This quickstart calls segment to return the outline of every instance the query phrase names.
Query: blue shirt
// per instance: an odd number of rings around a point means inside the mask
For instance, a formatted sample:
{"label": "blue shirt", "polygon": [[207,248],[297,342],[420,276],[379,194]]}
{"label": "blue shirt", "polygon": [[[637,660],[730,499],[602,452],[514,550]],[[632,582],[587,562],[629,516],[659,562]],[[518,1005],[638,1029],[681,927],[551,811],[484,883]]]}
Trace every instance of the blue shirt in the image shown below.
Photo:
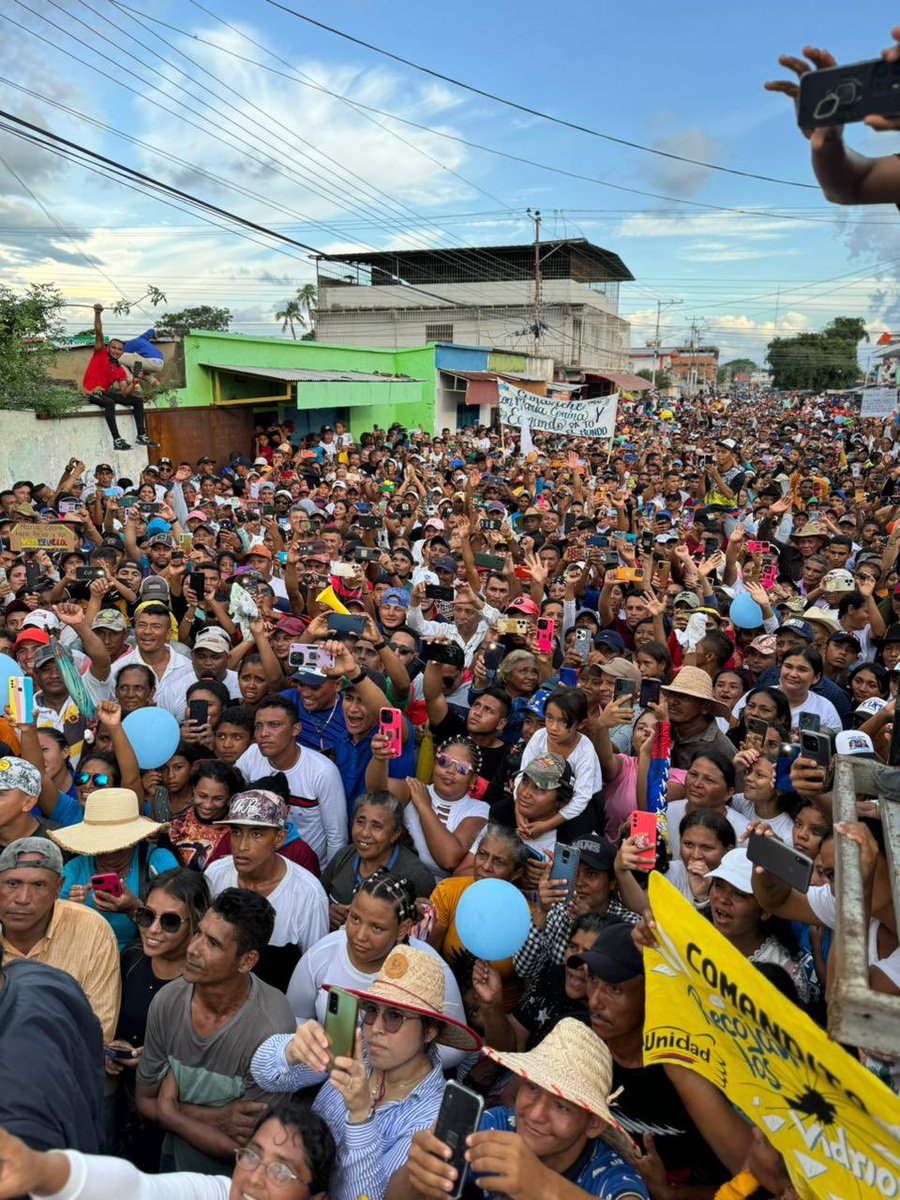
{"label": "blue shirt", "polygon": [[[639,1173],[606,1142],[599,1138],[589,1141],[581,1157],[564,1176],[590,1196],[608,1200],[615,1200],[635,1197],[648,1200],[649,1194]],[[489,1109],[482,1115],[479,1131],[516,1131],[516,1113],[512,1108],[497,1107]],[[482,1176],[486,1188],[489,1184],[490,1176]],[[467,1178],[471,1181],[475,1178],[470,1169]]]}
{"label": "blue shirt", "polygon": [[[280,693],[296,705],[300,724],[298,744],[323,753],[335,763],[343,779],[349,815],[352,819],[356,799],[366,791],[365,774],[372,757],[371,742],[376,730],[372,730],[358,742],[353,741],[347,729],[343,713],[343,702],[340,696],[334,708],[312,713],[307,710],[298,691],[293,688]],[[389,777],[403,779],[416,774],[416,744],[408,722],[404,719],[406,737],[401,755],[389,763]]]}
{"label": "blue shirt", "polygon": [[[64,881],[60,898],[67,899],[74,885],[90,885],[91,876],[104,873],[102,868],[98,867],[93,856],[79,855],[64,864]],[[137,928],[131,918],[124,914],[108,912],[98,909],[94,902],[93,891],[89,890],[85,903],[99,912],[110,923],[121,951],[136,937]],[[148,874],[150,878],[181,865],[167,849],[153,848],[148,854]],[[135,847],[127,873],[123,877],[125,885],[134,895],[139,895],[139,872],[138,847]]]}
{"label": "blue shirt", "polygon": [[163,356],[159,347],[153,343],[150,339],[155,336],[155,329],[151,328],[140,335],[124,343],[124,351],[128,353],[134,353],[145,359],[162,360]]}

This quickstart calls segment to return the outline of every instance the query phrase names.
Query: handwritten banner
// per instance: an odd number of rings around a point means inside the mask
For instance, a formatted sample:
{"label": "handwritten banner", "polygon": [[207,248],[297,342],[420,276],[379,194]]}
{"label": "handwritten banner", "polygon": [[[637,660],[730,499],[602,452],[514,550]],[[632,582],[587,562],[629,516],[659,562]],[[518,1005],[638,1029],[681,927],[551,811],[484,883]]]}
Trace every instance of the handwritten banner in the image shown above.
{"label": "handwritten banner", "polygon": [[13,551],[34,550],[73,550],[75,546],[75,537],[72,529],[66,525],[58,524],[49,525],[35,522],[20,522],[13,527],[10,534],[10,546]]}
{"label": "handwritten banner", "polygon": [[784,1158],[796,1190],[806,1200],[856,1200],[900,1197],[900,1099],[786,998],[657,872],[651,874],[649,892],[659,950],[646,951],[646,1015],[644,1029],[644,1063],[669,1063],[696,1071],[719,1087],[745,1117],[759,1127]]}
{"label": "handwritten banner", "polygon": [[861,418],[878,418],[889,417],[897,407],[898,401],[897,388],[882,387],[880,388],[865,388],[862,393],[860,414]]}
{"label": "handwritten banner", "polygon": [[498,380],[501,420],[505,424],[567,435],[595,439],[609,439],[614,436],[619,394],[615,394],[601,399],[562,402],[549,397],[535,395],[502,380]]}

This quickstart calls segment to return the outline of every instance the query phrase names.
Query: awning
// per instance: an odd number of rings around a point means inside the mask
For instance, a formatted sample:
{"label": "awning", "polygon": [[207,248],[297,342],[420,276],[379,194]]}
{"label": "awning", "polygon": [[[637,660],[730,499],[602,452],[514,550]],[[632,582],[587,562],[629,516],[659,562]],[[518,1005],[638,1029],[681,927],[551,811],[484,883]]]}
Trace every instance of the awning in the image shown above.
{"label": "awning", "polygon": [[281,382],[328,382],[373,383],[424,382],[405,375],[392,375],[347,371],[258,367],[230,364],[221,364],[204,362],[199,365],[215,370],[247,376],[263,378]]}
{"label": "awning", "polygon": [[503,379],[522,384],[525,389],[541,396],[546,395],[548,383],[544,378],[519,372],[495,371],[466,371],[449,368],[441,368],[442,373],[465,380],[467,384],[466,393],[466,404],[470,406],[480,406],[484,405],[495,407],[499,404],[498,380]]}
{"label": "awning", "polygon": [[640,376],[627,373],[602,372],[593,370],[584,370],[585,380],[592,379],[599,379],[608,381],[616,388],[622,391],[641,391],[651,389],[652,383]]}

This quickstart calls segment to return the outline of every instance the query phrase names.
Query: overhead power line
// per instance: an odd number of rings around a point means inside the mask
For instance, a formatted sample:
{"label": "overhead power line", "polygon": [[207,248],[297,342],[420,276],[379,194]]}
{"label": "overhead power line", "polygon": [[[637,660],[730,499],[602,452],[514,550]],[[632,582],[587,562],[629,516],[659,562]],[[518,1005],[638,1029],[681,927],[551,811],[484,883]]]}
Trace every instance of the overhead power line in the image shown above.
{"label": "overhead power line", "polygon": [[265,0],[271,5],[309,24],[422,73],[505,106],[575,131],[635,150],[729,174],[787,186],[816,190],[817,185],[787,180],[707,162],[614,136],[503,97],[413,61],[313,18],[276,0]]}

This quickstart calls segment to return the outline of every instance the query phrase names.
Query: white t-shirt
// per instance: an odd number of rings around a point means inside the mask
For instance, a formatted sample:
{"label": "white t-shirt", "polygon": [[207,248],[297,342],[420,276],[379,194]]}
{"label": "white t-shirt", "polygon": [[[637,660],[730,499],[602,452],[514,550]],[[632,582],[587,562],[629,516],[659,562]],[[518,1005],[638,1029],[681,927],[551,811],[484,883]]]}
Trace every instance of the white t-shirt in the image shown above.
{"label": "white t-shirt", "polygon": [[[346,794],[338,768],[324,755],[312,749],[298,746],[301,755],[294,766],[284,771],[290,791],[290,816],[300,835],[317,854],[323,868],[333,856],[349,842]],[[249,783],[279,771],[260,751],[256,745],[251,745],[235,764]]]}
{"label": "white t-shirt", "polygon": [[[367,992],[378,976],[378,970],[369,974],[358,970],[350,961],[347,949],[346,930],[342,928],[324,936],[303,955],[294,970],[286,994],[299,1023],[314,1018],[323,1026],[325,1021],[326,984],[359,992]],[[466,1018],[458,985],[448,964],[428,943],[412,938],[408,940],[410,946],[433,955],[439,960],[444,974],[445,999],[444,1010],[447,1016],[465,1023]],[[457,1065],[463,1056],[461,1052],[445,1047],[438,1047],[442,1062],[445,1068]]]}
{"label": "white t-shirt", "polygon": [[[329,918],[327,895],[318,879],[301,865],[282,857],[286,870],[284,876],[267,898],[275,911],[275,923],[270,942],[272,946],[294,945],[306,950],[320,940],[328,930]],[[229,855],[210,864],[205,872],[211,895],[215,896],[227,888],[240,886],[233,858]]]}
{"label": "white t-shirt", "polygon": [[[602,771],[598,755],[591,741],[584,734],[579,734],[577,744],[567,759],[574,773],[573,788],[573,798],[559,810],[565,820],[571,820],[585,810],[592,796],[601,789],[603,784]],[[546,730],[540,729],[532,736],[522,753],[521,768],[523,769],[535,758],[548,753],[547,736]]]}
{"label": "white t-shirt", "polygon": [[788,813],[780,813],[771,818],[759,816],[756,811],[752,802],[747,799],[743,793],[739,793],[732,796],[731,805],[735,811],[746,817],[748,821],[763,821],[772,828],[780,840],[790,845],[792,841],[793,819]]}
{"label": "white t-shirt", "polygon": [[[797,729],[799,725],[799,717],[802,712],[816,713],[820,718],[821,727],[823,731],[827,730],[836,734],[843,730],[843,723],[839,714],[830,700],[814,692],[810,691],[802,704],[791,707],[791,721],[792,729]],[[732,711],[734,718],[740,718],[746,703],[746,695],[738,700]]]}
{"label": "white t-shirt", "polygon": [[[490,814],[489,804],[464,795],[460,800],[450,802],[441,799],[435,792],[433,785],[429,785],[428,790],[431,801],[432,809],[449,832],[453,833],[465,819],[475,817],[488,821]],[[414,843],[415,851],[423,863],[434,875],[438,882],[448,877],[449,871],[442,868],[435,862],[428,846],[419,816],[413,804],[409,802],[404,809],[404,823]]]}
{"label": "white t-shirt", "polygon": [[[667,806],[667,817],[668,823],[670,852],[673,859],[680,858],[680,843],[679,828],[682,820],[686,814],[688,800],[683,799],[669,802]],[[746,817],[728,805],[724,810],[724,814],[733,828],[738,841],[749,823]]]}

